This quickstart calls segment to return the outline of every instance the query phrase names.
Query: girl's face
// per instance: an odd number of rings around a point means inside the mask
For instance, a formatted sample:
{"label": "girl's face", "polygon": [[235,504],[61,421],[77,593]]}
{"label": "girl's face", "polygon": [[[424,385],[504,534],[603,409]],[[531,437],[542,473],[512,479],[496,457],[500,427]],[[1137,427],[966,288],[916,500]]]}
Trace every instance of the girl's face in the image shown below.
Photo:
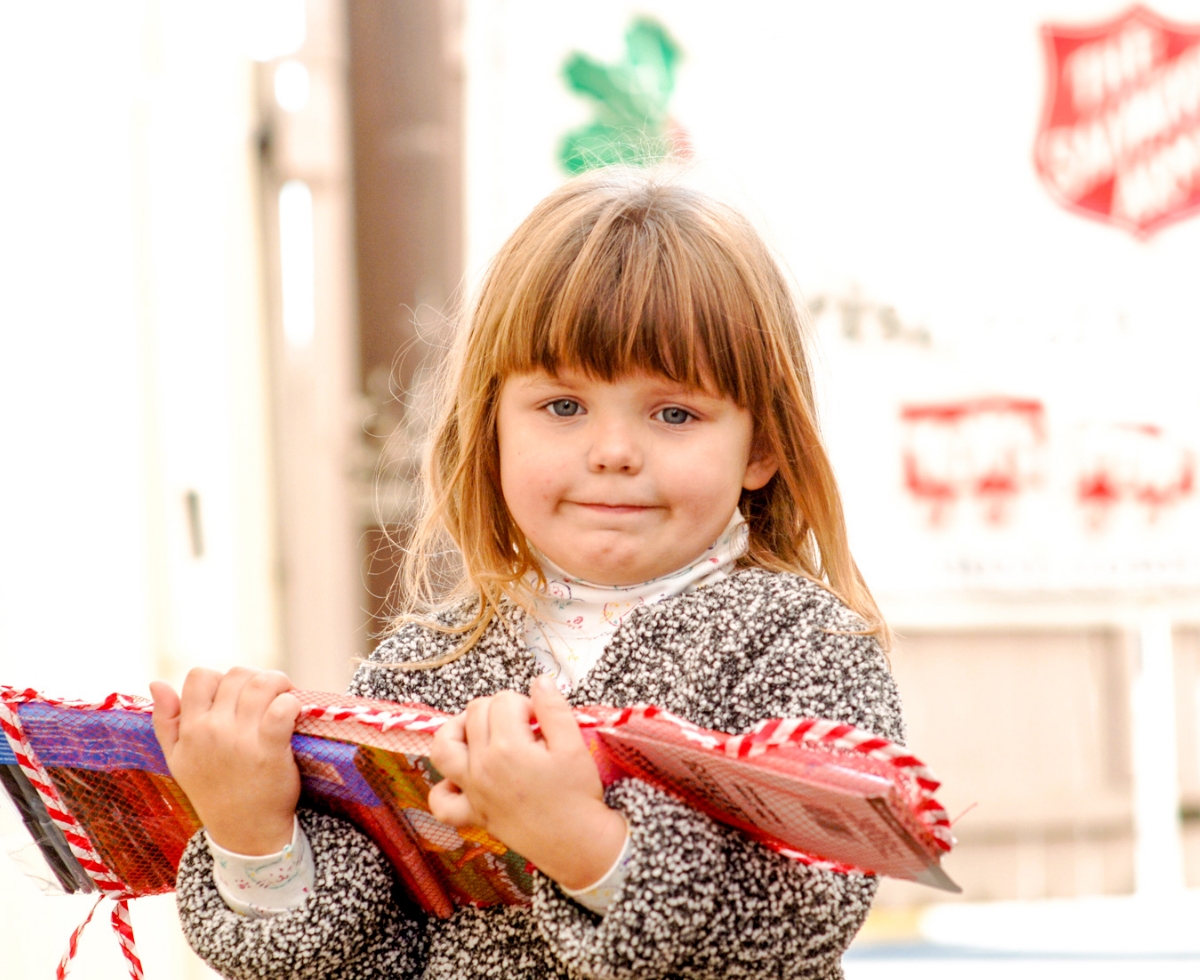
{"label": "girl's face", "polygon": [[542,371],[509,377],[501,388],[497,421],[502,493],[514,521],[535,548],[574,577],[601,585],[633,585],[673,572],[700,556],[721,534],[738,504],[741,490],[764,487],[777,469],[773,460],[752,457],[753,423],[749,413],[729,399],[687,387],[655,374],[632,374],[609,383],[570,369],[553,376]]}

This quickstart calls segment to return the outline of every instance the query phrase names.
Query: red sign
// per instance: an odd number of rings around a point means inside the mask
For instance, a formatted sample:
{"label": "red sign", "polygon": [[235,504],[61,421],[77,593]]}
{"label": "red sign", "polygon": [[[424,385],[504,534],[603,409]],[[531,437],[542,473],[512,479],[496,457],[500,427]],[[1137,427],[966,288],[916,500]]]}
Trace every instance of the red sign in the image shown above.
{"label": "red sign", "polygon": [[1045,25],[1042,30],[1047,62],[1047,93],[1035,149],[1035,166],[1052,193],[1065,207],[1145,237],[1166,224],[1200,209],[1200,25],[1178,25],[1145,8],[1137,5],[1114,19],[1090,27]]}
{"label": "red sign", "polygon": [[1078,500],[1085,507],[1092,528],[1101,528],[1113,507],[1130,501],[1142,506],[1151,520],[1157,519],[1161,511],[1179,503],[1196,491],[1196,466],[1192,450],[1173,440],[1157,426],[1144,423],[1103,426],[1090,426],[1085,433],[1083,466],[1077,484]]}
{"label": "red sign", "polygon": [[902,457],[905,487],[913,498],[927,505],[930,525],[943,525],[950,510],[960,498],[970,497],[982,504],[984,519],[999,526],[1008,520],[1010,505],[1018,495],[1041,480],[1040,446],[1045,442],[1045,408],[1039,400],[1004,397],[986,397],[959,402],[902,405],[900,415],[905,427],[905,443]]}

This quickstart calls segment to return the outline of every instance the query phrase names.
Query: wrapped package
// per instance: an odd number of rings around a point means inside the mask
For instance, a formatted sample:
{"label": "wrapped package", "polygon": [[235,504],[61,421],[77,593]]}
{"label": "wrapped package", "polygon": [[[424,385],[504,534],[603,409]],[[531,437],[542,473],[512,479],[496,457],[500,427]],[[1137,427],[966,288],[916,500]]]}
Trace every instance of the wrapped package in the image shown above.
{"label": "wrapped package", "polygon": [[[921,762],[900,746],[845,724],[819,719],[771,719],[737,735],[701,729],[651,705],[622,708],[589,705],[574,712],[605,786],[630,776],[652,783],[790,858],[838,871],[890,875],[957,892],[939,861],[953,844],[946,813],[932,795],[939,785]],[[65,892],[97,891],[118,901],[113,917],[132,967],[136,960],[127,913],[127,899],[172,890],[182,850],[201,824],[183,792],[173,780],[155,736],[148,699],[116,694],[96,703],[52,699],[35,691],[0,687],[0,771],[3,787],[40,857],[39,875]],[[432,916],[448,917],[456,906],[529,903],[533,867],[482,829],[449,827],[429,813],[428,791],[441,778],[429,758],[434,733],[449,716],[423,705],[375,701],[343,695],[298,691],[302,707],[292,744],[302,781],[302,805],[348,819],[368,835],[388,858],[412,903]]]}

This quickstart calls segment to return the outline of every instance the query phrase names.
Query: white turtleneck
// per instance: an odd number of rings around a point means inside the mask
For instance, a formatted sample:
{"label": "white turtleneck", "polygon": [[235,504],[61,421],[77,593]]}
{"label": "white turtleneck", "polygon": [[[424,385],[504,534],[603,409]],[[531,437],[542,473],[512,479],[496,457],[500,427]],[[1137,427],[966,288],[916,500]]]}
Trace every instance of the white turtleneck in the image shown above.
{"label": "white turtleneck", "polygon": [[546,585],[538,587],[534,578],[534,616],[527,617],[525,632],[526,643],[541,669],[555,678],[560,690],[566,693],[579,683],[596,663],[613,635],[627,616],[636,608],[689,592],[727,577],[747,548],[748,527],[737,510],[718,539],[693,561],[679,570],[641,584],[626,586],[606,586],[589,583],[572,576],[542,556],[538,556]]}

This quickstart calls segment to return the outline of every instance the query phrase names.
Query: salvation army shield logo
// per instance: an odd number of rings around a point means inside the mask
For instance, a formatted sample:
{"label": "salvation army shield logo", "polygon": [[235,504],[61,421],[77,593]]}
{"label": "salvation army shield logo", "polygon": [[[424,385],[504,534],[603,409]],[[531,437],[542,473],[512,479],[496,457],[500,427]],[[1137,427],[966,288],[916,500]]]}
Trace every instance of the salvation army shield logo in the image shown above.
{"label": "salvation army shield logo", "polygon": [[1047,61],[1046,99],[1034,153],[1036,169],[1054,197],[1067,208],[1145,237],[1165,225],[1200,209],[1200,25],[1181,25],[1167,21],[1143,6],[1135,6],[1113,20],[1087,27],[1048,25],[1041,28]]}

